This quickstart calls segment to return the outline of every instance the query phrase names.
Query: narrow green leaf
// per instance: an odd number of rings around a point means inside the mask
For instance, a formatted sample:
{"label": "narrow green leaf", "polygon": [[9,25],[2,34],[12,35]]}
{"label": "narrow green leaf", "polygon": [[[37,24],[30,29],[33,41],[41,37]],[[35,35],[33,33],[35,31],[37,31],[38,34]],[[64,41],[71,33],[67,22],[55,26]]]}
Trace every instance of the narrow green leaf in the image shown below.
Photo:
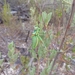
{"label": "narrow green leaf", "polygon": [[52,60],[50,64],[51,65],[48,65],[47,71],[48,75],[51,70],[54,60]]}
{"label": "narrow green leaf", "polygon": [[47,17],[47,14],[45,10],[43,13],[42,11],[42,17],[43,21],[45,21]]}
{"label": "narrow green leaf", "polygon": [[0,66],[2,66],[3,60],[4,59],[0,59]]}
{"label": "narrow green leaf", "polygon": [[55,56],[57,52],[56,50],[51,50],[50,55],[50,60],[52,60]]}
{"label": "narrow green leaf", "polygon": [[35,49],[37,47],[38,43],[38,41],[39,41],[37,36],[33,36],[32,39],[32,49]]}
{"label": "narrow green leaf", "polygon": [[51,20],[52,12],[49,12],[51,13],[47,14],[46,20],[46,24],[44,25],[48,25],[49,21]]}

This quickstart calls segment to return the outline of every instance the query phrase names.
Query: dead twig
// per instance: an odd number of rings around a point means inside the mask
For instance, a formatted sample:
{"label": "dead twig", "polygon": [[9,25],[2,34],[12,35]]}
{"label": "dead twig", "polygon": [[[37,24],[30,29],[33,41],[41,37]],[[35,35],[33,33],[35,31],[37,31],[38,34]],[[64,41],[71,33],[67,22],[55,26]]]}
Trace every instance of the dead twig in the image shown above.
{"label": "dead twig", "polygon": [[27,43],[30,32],[31,31],[28,31],[25,41]]}

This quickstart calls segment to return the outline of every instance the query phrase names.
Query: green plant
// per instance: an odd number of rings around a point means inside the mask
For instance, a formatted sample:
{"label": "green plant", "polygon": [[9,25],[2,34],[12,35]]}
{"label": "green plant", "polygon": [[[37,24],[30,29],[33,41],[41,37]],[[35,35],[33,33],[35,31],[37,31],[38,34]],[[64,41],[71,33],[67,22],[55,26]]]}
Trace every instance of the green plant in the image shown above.
{"label": "green plant", "polygon": [[[37,75],[39,74],[39,70],[38,67],[40,64],[41,59],[40,61],[40,59],[44,58],[42,59],[46,61],[46,68],[45,66],[43,71],[42,69],[42,73],[41,71],[40,75],[48,75],[52,67],[53,62],[54,60],[52,59],[54,59],[57,52],[55,49],[53,50],[48,49],[48,48],[50,44],[52,39],[53,39],[53,35],[52,30],[48,30],[48,24],[51,19],[52,13],[53,12],[47,13],[45,11],[40,14],[38,15],[40,16],[36,16],[36,14],[33,15],[32,18],[33,16],[38,18],[35,19],[35,24],[37,25],[34,26],[34,30],[32,36],[32,44],[31,45],[32,49],[30,51],[32,55],[32,57],[37,59],[37,66],[36,67],[37,71],[35,70]],[[35,11],[36,10],[32,9],[33,13],[32,11],[32,15]],[[32,75],[34,75],[35,71],[34,73],[34,70]],[[44,29],[45,26],[45,31]]]}
{"label": "green plant", "polygon": [[[65,39],[66,37],[67,30],[68,30],[70,26],[69,24],[70,22],[68,24],[66,29],[65,34],[62,40],[62,42],[61,42],[58,50],[53,48],[51,49],[49,48],[51,43],[53,42],[51,41],[55,39],[54,38],[53,30],[48,28],[49,27],[48,24],[51,19],[52,13],[53,12],[48,13],[44,11],[37,15],[35,6],[34,8],[29,9],[31,10],[31,20],[34,20],[32,21],[35,26],[34,25],[34,30],[32,34],[32,41],[30,53],[31,53],[31,57],[36,59],[37,66],[36,64],[36,66],[30,65],[32,66],[28,66],[29,62],[29,58],[25,56],[21,55],[20,58],[21,63],[23,68],[22,69],[21,74],[24,75],[30,74],[33,75],[39,75],[39,65],[42,65],[40,64],[41,60],[43,62],[45,62],[46,66],[45,64],[45,68],[44,66],[41,72],[40,70],[40,75],[51,75],[52,70],[56,67],[53,66],[56,66],[57,68],[56,61],[58,56],[61,52],[61,56],[63,53],[63,58],[67,56],[64,55],[64,53],[67,53],[61,50]],[[15,52],[15,47],[13,42],[12,42],[8,44],[9,52],[8,50],[8,55],[10,63],[14,63],[17,59],[18,58],[18,54],[16,53]],[[60,17],[62,16],[62,11],[61,11],[57,9],[56,12],[59,18]],[[57,33],[56,36],[60,36],[60,33]],[[72,51],[75,52],[75,48],[74,47]],[[4,61],[1,61],[1,65],[2,63]],[[70,59],[69,57],[68,59]]]}
{"label": "green plant", "polygon": [[51,19],[52,13],[53,12],[51,12],[47,14],[45,10],[43,13],[42,11],[42,19],[45,26],[47,27],[48,24]]}
{"label": "green plant", "polygon": [[27,65],[29,62],[29,58],[25,56],[21,55],[20,59],[23,66],[25,68],[29,65]]}
{"label": "green plant", "polygon": [[12,42],[8,44],[8,52],[9,62],[12,64],[14,64],[16,61],[18,57],[18,53],[15,52],[15,46],[13,42]]}
{"label": "green plant", "polygon": [[3,8],[2,13],[3,22],[6,24],[9,24],[11,21],[11,17],[12,15],[10,13],[10,7],[8,3],[7,4],[6,0],[4,0],[4,4]]}
{"label": "green plant", "polygon": [[61,0],[69,5],[71,5],[73,1],[74,0],[65,0],[67,1],[63,0]]}
{"label": "green plant", "polygon": [[22,68],[20,73],[22,74],[20,75],[24,75],[28,74],[29,68],[28,63],[29,65],[29,58],[26,56],[21,55],[20,57],[21,65],[22,63]]}

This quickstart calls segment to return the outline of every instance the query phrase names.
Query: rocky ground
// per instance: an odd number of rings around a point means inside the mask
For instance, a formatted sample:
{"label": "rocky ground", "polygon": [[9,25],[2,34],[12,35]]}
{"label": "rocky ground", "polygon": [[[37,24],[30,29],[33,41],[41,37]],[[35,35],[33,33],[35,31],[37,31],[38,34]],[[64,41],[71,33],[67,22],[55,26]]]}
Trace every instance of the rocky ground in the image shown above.
{"label": "rocky ground", "polygon": [[[27,22],[22,22],[24,23],[20,22],[16,23],[16,27],[13,23],[13,26],[9,26],[2,24],[0,24],[0,51],[2,54],[2,58],[0,59],[4,59],[4,62],[2,66],[4,67],[0,70],[0,74],[3,75],[19,75],[22,67],[19,61],[13,65],[11,65],[8,61],[7,53],[8,51],[8,42],[9,44],[12,40],[15,44],[15,50],[17,50],[21,52],[22,54],[27,55],[28,55],[28,51],[30,47],[31,43],[31,35],[33,31],[33,27],[30,23],[29,21]],[[55,69],[56,73],[54,74],[59,75],[74,75],[75,71],[75,59],[71,59],[69,65],[68,63],[68,68],[71,70],[66,70],[65,66],[66,68],[66,63],[64,61],[60,61],[65,63],[61,64],[63,65],[61,66],[56,70]],[[71,47],[75,45],[71,44],[66,46],[69,48],[67,49],[68,51],[66,54],[67,57],[71,57],[74,56],[74,55],[71,50],[73,48]],[[45,62],[41,61],[41,63],[39,64],[39,68],[40,72],[46,65]],[[70,34],[68,32],[68,37],[70,37],[74,35],[72,33],[74,33],[73,28],[71,31],[73,32]],[[57,48],[56,44],[55,43],[53,44],[52,42],[53,47]],[[31,63],[35,66],[37,65],[37,62],[35,62]],[[60,56],[59,61],[61,58]],[[33,59],[29,60],[32,61],[32,60]]]}
{"label": "rocky ground", "polygon": [[[2,54],[1,60],[2,58],[4,61],[4,62],[2,66],[4,66],[3,71],[1,69],[0,75],[19,75],[18,72],[19,72],[21,67],[22,67],[18,61],[17,60],[17,64],[15,64],[12,66],[10,64],[8,61],[8,55],[7,57],[8,49],[8,43],[12,42],[13,41],[15,45],[15,50],[19,51],[22,55],[30,56],[28,54],[29,51],[28,51],[30,47],[31,43],[31,34],[33,30],[33,29],[32,25],[28,22],[20,23],[18,20],[19,23],[14,24],[16,25],[12,24],[11,26],[3,25],[5,24],[0,24],[0,51]],[[12,67],[14,66],[14,67],[18,66],[18,62],[20,66],[18,69],[14,70]]]}

